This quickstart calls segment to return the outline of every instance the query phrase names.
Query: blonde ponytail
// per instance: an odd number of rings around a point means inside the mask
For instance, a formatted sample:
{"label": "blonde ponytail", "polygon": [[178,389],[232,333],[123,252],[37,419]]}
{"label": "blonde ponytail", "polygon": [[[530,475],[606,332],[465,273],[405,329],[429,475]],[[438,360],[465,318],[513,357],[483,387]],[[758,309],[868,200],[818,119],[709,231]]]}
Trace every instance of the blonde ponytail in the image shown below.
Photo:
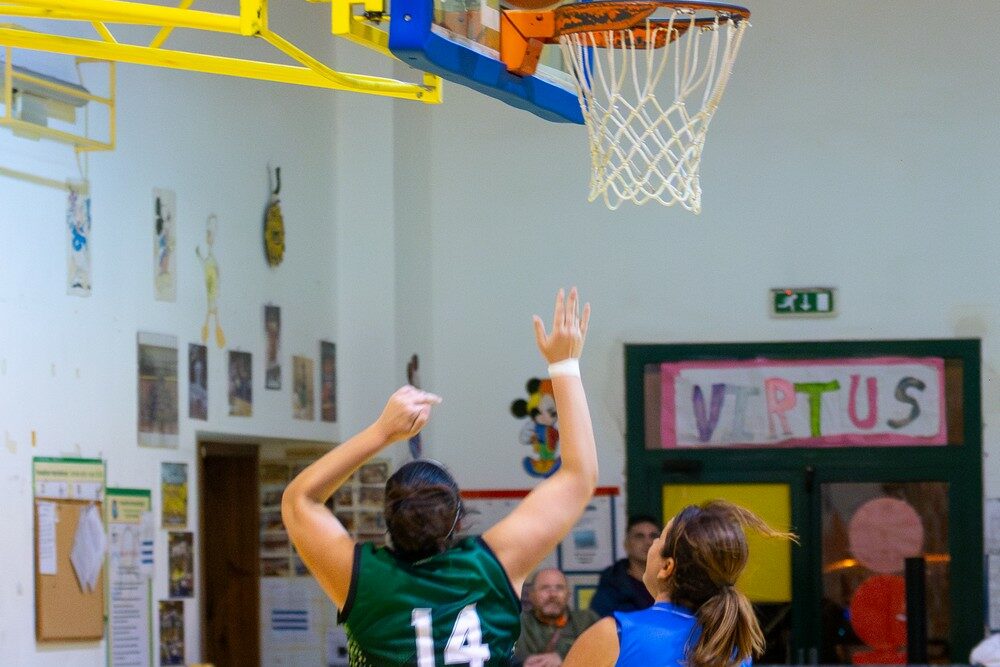
{"label": "blonde ponytail", "polygon": [[700,626],[700,634],[695,645],[688,652],[688,667],[730,667],[762,653],[765,646],[764,637],[749,599],[734,587],[749,558],[745,528],[769,536],[795,540],[794,534],[773,529],[755,514],[743,508],[724,501],[712,501],[700,506],[688,506],[675,516],[665,537],[661,556],[674,559],[674,573],[667,583],[670,601],[694,610]]}
{"label": "blonde ponytail", "polygon": [[765,645],[764,637],[749,599],[733,586],[724,585],[718,594],[709,599],[695,613],[702,631],[697,642],[689,654],[688,662],[691,667],[726,667],[738,665],[748,658],[761,655]]}

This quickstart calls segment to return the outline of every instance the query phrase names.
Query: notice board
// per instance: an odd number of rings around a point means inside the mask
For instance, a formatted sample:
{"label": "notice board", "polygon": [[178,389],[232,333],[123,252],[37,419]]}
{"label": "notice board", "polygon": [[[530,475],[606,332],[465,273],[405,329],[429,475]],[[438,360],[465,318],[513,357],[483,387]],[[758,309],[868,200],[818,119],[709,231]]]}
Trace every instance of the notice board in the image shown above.
{"label": "notice board", "polygon": [[81,516],[88,507],[95,506],[100,516],[104,487],[104,461],[96,459],[35,458],[33,462],[34,510],[34,541],[36,635],[37,641],[101,640],[104,634],[104,573],[102,569],[92,590],[84,590],[79,583],[71,557]]}

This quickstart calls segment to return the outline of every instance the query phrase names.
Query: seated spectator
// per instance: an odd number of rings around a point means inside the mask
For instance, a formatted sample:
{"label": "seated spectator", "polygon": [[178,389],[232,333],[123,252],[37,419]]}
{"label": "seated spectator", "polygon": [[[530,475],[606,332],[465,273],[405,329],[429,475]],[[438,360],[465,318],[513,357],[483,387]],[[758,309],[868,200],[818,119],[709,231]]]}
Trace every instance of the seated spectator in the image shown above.
{"label": "seated spectator", "polygon": [[521,636],[516,645],[514,664],[525,667],[558,667],[576,639],[582,632],[599,619],[590,609],[574,610],[569,609],[569,587],[564,574],[557,568],[540,569],[535,575],[529,595],[531,609],[521,613]]}
{"label": "seated spectator", "polygon": [[626,558],[621,559],[601,573],[597,589],[591,601],[590,609],[602,617],[608,616],[617,611],[635,611],[645,609],[653,604],[653,599],[642,580],[649,548],[660,535],[661,526],[653,517],[645,515],[635,515],[628,520],[624,544]]}

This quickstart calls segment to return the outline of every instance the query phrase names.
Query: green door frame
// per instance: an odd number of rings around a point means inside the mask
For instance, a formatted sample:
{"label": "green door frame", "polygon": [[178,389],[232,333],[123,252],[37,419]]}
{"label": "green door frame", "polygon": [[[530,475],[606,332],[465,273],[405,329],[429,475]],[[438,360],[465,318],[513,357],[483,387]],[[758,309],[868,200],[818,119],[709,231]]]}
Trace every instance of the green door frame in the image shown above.
{"label": "green door frame", "polygon": [[[983,551],[983,521],[981,363],[979,339],[935,339],[931,340],[904,340],[698,344],[625,344],[627,511],[658,516],[662,510],[660,493],[663,483],[786,482],[791,486],[793,526],[806,547],[794,547],[792,565],[793,604],[791,622],[795,634],[792,660],[820,646],[819,610],[822,587],[819,485],[828,482],[904,481],[941,481],[949,484],[950,603],[952,611],[951,661],[959,664],[983,637],[985,610]],[[652,449],[645,448],[644,371],[647,364],[689,360],[808,359],[875,356],[939,357],[961,361],[963,417],[961,442],[931,447],[900,447]]]}

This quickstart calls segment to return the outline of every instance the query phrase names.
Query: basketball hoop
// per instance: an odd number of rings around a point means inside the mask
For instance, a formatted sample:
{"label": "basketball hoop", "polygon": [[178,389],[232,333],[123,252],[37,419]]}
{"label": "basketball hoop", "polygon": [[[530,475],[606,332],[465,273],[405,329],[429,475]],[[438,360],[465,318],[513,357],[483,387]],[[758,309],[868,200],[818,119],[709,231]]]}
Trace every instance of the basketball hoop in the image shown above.
{"label": "basketball hoop", "polygon": [[601,198],[612,211],[628,200],[638,205],[654,200],[668,207],[676,203],[697,214],[701,209],[700,165],[707,129],[725,90],[751,13],[743,7],[709,2],[675,2],[663,0],[602,0],[564,5],[550,12],[504,11],[501,22],[501,57],[513,73],[532,74],[543,43],[559,43],[575,82],[590,144],[591,172],[589,202]]}

